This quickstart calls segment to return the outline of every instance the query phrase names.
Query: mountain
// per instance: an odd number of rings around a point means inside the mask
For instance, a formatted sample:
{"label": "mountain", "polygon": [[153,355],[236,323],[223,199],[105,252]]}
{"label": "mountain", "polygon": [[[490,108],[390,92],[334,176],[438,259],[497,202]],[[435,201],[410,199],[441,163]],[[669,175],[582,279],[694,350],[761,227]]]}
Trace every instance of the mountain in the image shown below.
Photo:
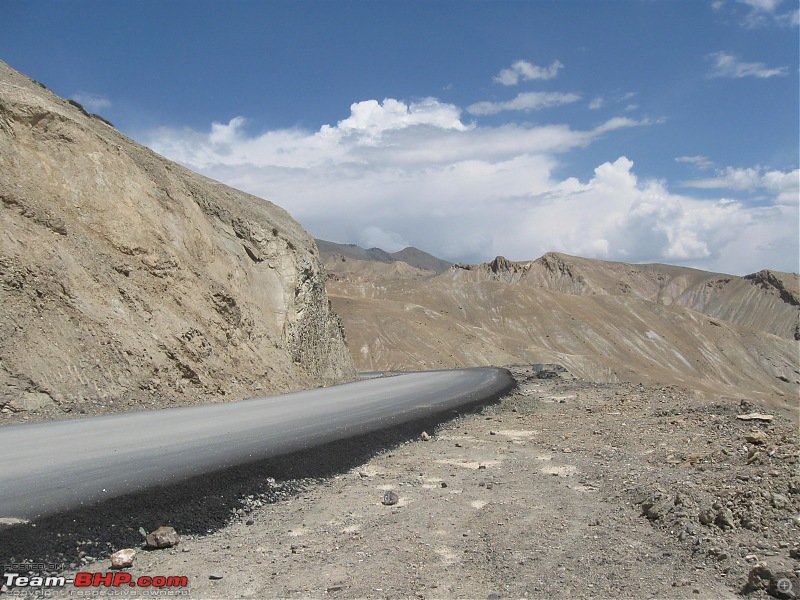
{"label": "mountain", "polygon": [[395,253],[390,253],[378,248],[365,249],[353,244],[342,244],[316,239],[317,244],[324,261],[332,255],[338,255],[348,259],[354,259],[364,261],[380,262],[389,264],[398,261],[403,262],[415,268],[439,273],[448,269],[453,264],[414,247],[408,247]]}
{"label": "mountain", "polygon": [[627,265],[550,253],[534,261],[516,262],[499,257],[488,263],[476,265],[457,264],[439,275],[390,277],[357,272],[339,272],[326,283],[336,312],[342,317],[356,365],[362,370],[441,368],[494,364],[561,363],[576,376],[597,381],[635,381],[665,383],[736,396],[746,394],[779,404],[796,400],[800,377],[796,336],[800,308],[797,303],[798,276],[770,271],[739,277],[665,265]]}
{"label": "mountain", "polygon": [[125,410],[239,398],[342,382],[355,376],[340,324],[324,292],[324,276],[314,241],[282,208],[194,173],[131,141],[102,119],[61,98],[0,62],[0,357],[0,407],[7,419],[26,409],[41,409],[52,416]]}
{"label": "mountain", "polygon": [[513,262],[501,257],[482,265],[458,265],[447,274],[452,281],[502,281],[579,296],[600,295],[624,296],[661,304],[680,306],[735,323],[796,340],[800,339],[800,326],[798,322],[798,310],[800,306],[800,287],[798,275],[767,270],[741,277],[661,264],[634,265],[581,258],[557,253],[548,253],[533,262]]}

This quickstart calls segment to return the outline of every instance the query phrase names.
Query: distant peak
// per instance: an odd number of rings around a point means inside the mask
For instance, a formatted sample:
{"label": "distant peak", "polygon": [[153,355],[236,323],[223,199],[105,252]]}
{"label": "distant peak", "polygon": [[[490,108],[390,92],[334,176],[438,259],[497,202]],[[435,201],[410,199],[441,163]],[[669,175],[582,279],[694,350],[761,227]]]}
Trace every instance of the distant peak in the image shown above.
{"label": "distant peak", "polygon": [[488,264],[492,272],[495,273],[508,271],[517,270],[518,263],[511,261],[502,256],[498,256]]}

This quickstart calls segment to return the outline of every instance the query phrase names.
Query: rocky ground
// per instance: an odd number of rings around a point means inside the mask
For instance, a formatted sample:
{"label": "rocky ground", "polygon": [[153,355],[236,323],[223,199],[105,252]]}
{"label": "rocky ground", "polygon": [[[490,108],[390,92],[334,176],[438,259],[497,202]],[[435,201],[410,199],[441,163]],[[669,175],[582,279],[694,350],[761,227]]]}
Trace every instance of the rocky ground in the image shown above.
{"label": "rocky ground", "polygon": [[[800,592],[800,490],[797,416],[773,412],[770,421],[746,398],[712,397],[673,387],[588,383],[559,372],[513,367],[520,387],[497,403],[438,424],[418,424],[278,461],[255,465],[30,526],[15,526],[0,532],[3,563],[50,562],[58,572],[108,572],[111,552],[128,547],[140,548],[144,541],[138,527],[148,533],[160,525],[174,526],[183,539],[175,547],[148,551],[139,548],[130,575],[186,575],[189,598],[331,597],[336,598],[727,598],[735,596],[793,598]],[[760,412],[762,418],[739,419]],[[130,588],[125,595],[147,592]]]}

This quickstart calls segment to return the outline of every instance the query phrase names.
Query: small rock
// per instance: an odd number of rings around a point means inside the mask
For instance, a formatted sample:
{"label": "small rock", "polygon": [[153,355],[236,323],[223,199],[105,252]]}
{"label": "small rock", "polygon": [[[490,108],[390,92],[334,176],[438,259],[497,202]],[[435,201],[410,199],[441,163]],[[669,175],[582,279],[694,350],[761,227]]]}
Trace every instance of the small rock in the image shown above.
{"label": "small rock", "polygon": [[420,435],[420,440],[423,441],[429,441],[431,438],[429,434],[427,432],[423,431]]}
{"label": "small rock", "polygon": [[382,504],[389,506],[396,505],[399,501],[399,497],[393,490],[388,490],[384,492]]}
{"label": "small rock", "polygon": [[455,445],[455,447],[461,448],[464,446],[461,443],[457,442],[453,445]]}
{"label": "small rock", "polygon": [[326,589],[326,593],[331,593],[341,591],[345,588],[341,585],[333,585],[335,586],[330,586]]}
{"label": "small rock", "polygon": [[210,574],[209,577],[210,580],[219,580],[223,579],[223,575],[219,574]]}
{"label": "small rock", "polygon": [[180,537],[173,527],[165,526],[161,526],[154,531],[147,535],[145,543],[146,547],[159,549],[164,548],[168,548],[177,545],[180,541]]}
{"label": "small rock", "polygon": [[443,480],[440,484],[441,488],[447,488],[448,486],[449,485],[445,482]]}
{"label": "small rock", "polygon": [[788,503],[788,498],[781,494],[776,493],[772,493],[771,502],[773,507],[777,509],[785,509]]}
{"label": "small rock", "polygon": [[247,520],[245,523],[245,525],[250,526],[254,525],[254,520]]}
{"label": "small rock", "polygon": [[756,445],[760,445],[765,443],[767,439],[767,435],[763,431],[755,430],[745,435],[745,442]]}
{"label": "small rock", "polygon": [[702,525],[709,525],[714,522],[716,515],[712,509],[701,509],[698,514],[698,519]]}
{"label": "small rock", "polygon": [[718,511],[714,523],[723,529],[733,529],[735,526],[734,518],[733,514],[731,510],[727,508],[723,508]]}
{"label": "small rock", "polygon": [[488,468],[485,466],[487,465],[479,465],[478,469],[480,470]]}
{"label": "small rock", "polygon": [[766,421],[770,421],[773,419],[773,415],[764,414],[756,413],[748,413],[750,414],[737,415],[737,419],[746,421],[755,420]]}
{"label": "small rock", "polygon": [[489,433],[489,435],[493,435],[492,436],[496,435],[496,432],[492,430],[490,430]]}
{"label": "small rock", "polygon": [[764,563],[759,563],[750,570],[744,592],[747,594],[760,590],[764,590],[770,595],[777,598],[784,598],[788,599],[797,597],[793,590],[798,579],[792,573],[782,572],[775,572]]}
{"label": "small rock", "polygon": [[132,566],[135,558],[136,553],[135,549],[122,549],[111,555],[111,568],[118,569],[127,568]]}

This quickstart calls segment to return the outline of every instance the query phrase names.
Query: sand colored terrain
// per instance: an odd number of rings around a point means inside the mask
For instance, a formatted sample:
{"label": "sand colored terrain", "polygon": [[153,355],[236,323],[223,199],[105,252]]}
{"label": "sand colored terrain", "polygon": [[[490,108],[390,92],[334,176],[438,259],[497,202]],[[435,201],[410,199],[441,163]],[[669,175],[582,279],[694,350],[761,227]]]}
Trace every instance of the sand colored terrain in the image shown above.
{"label": "sand colored terrain", "polygon": [[43,418],[242,398],[345,381],[355,376],[339,321],[325,296],[323,274],[314,240],[281,208],[193,173],[126,138],[107,123],[0,63],[0,407],[5,421],[37,415]]}
{"label": "sand colored terrain", "polygon": [[518,263],[499,258],[483,265],[456,265],[436,277],[417,270],[402,278],[396,265],[390,277],[384,265],[348,260],[325,263],[330,272],[327,287],[337,313],[342,317],[357,368],[364,370],[444,368],[490,364],[559,363],[581,378],[602,382],[622,380],[683,385],[712,392],[754,395],[767,402],[787,405],[796,404],[798,385],[798,342],[794,339],[800,312],[797,302],[797,275],[764,271],[744,278],[664,265],[631,265],[548,254],[534,262]]}

